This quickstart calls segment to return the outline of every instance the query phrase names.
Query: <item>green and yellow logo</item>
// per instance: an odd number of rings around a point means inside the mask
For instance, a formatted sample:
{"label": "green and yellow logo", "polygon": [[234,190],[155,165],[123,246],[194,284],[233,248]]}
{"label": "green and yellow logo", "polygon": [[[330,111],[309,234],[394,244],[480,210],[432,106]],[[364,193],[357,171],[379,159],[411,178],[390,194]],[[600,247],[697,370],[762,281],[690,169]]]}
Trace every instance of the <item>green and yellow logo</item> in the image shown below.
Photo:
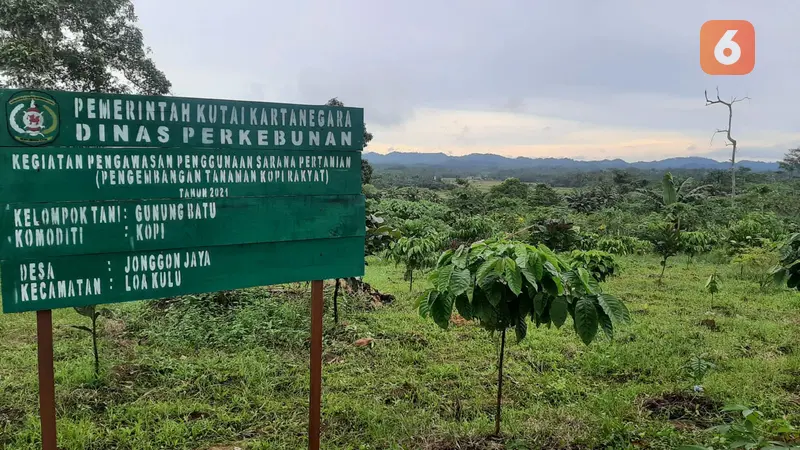
{"label": "green and yellow logo", "polygon": [[50,143],[55,140],[59,132],[58,104],[50,95],[37,91],[21,91],[12,95],[6,104],[6,109],[8,120],[8,130],[13,139],[25,145],[36,146]]}

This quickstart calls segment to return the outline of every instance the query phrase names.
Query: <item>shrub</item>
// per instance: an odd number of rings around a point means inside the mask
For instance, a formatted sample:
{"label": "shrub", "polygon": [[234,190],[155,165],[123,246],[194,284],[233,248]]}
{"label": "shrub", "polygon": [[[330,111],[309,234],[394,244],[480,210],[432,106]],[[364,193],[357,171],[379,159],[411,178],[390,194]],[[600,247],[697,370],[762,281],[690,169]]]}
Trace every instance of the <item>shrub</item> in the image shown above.
{"label": "shrub", "polygon": [[443,253],[430,277],[432,287],[418,298],[416,305],[422,317],[430,317],[442,328],[448,328],[454,307],[466,320],[477,320],[480,326],[488,331],[501,331],[501,345],[498,367],[498,391],[495,421],[495,435],[499,434],[500,426],[503,370],[506,330],[513,327],[519,342],[527,336],[528,318],[538,326],[552,324],[559,328],[565,323],[568,316],[572,316],[574,330],[586,345],[595,338],[599,328],[611,337],[616,324],[630,320],[628,311],[620,300],[602,291],[598,284],[583,267],[571,270],[554,254],[544,246],[535,247],[518,242],[502,240],[489,240]]}
{"label": "shrub", "polygon": [[434,232],[423,236],[406,236],[402,237],[393,244],[390,253],[391,259],[397,264],[401,263],[405,266],[404,279],[409,282],[409,290],[413,290],[413,276],[415,271],[424,271],[434,266],[436,262],[436,256],[441,244],[441,238]]}
{"label": "shrub", "polygon": [[765,289],[771,282],[772,278],[771,269],[774,268],[779,258],[775,251],[771,248],[757,247],[744,249],[731,260],[731,263],[739,266],[739,278],[757,282],[761,289]]}
{"label": "shrub", "polygon": [[536,244],[540,243],[556,251],[567,251],[575,249],[580,239],[578,232],[574,227],[573,223],[565,219],[546,219],[533,224],[530,228],[530,242]]}
{"label": "shrub", "polygon": [[681,247],[684,253],[686,253],[689,261],[695,256],[709,252],[712,250],[712,239],[710,235],[701,231],[693,231],[691,232],[685,232],[681,233]]}
{"label": "shrub", "polygon": [[378,203],[378,209],[383,217],[390,219],[398,219],[403,220],[428,218],[438,220],[445,220],[450,212],[446,206],[425,200],[414,201],[410,200],[391,198],[385,198]]}
{"label": "shrub", "polygon": [[660,262],[662,269],[658,281],[660,285],[663,281],[663,278],[668,258],[677,254],[680,250],[680,238],[681,232],[677,225],[667,221],[662,222],[655,222],[648,224],[648,239],[653,245],[656,252],[662,258]]}
{"label": "shrub", "polygon": [[530,190],[529,185],[520,181],[518,178],[508,178],[501,183],[491,187],[489,191],[490,196],[499,198],[502,197],[519,199],[523,200],[527,200]]}
{"label": "shrub", "polygon": [[653,250],[653,246],[650,242],[631,236],[622,236],[618,237],[605,237],[598,240],[595,248],[599,250],[614,254],[622,255],[645,254]]}
{"label": "shrub", "polygon": [[455,212],[467,215],[484,214],[487,210],[486,194],[473,186],[465,185],[458,185],[460,186],[450,191],[449,195],[445,201],[445,205]]}
{"label": "shrub", "polygon": [[586,190],[577,190],[566,196],[569,207],[579,212],[586,213],[613,206],[619,201],[620,197],[613,189],[606,189],[596,186]]}
{"label": "shrub", "polygon": [[471,244],[477,241],[491,237],[494,232],[496,227],[492,220],[484,216],[467,216],[457,218],[452,225],[450,234],[450,238],[455,241],[453,245],[457,246],[463,244]]}
{"label": "shrub", "polygon": [[564,199],[557,191],[547,184],[539,183],[534,186],[534,188],[530,195],[530,201],[533,206],[556,206],[562,203]]}
{"label": "shrub", "polygon": [[728,227],[726,235],[726,243],[729,250],[729,254],[735,254],[752,247],[761,247],[768,246],[771,242],[781,240],[786,234],[785,224],[772,213],[751,213],[742,219],[735,222]]}
{"label": "shrub", "polygon": [[791,289],[795,289],[800,291],[800,233],[796,233],[790,237],[786,243],[780,248],[780,259],[778,265],[772,270],[772,274],[775,280],[781,284],[785,284]]}
{"label": "shrub", "polygon": [[607,278],[619,274],[619,267],[614,258],[610,253],[597,250],[582,251],[580,250],[574,250],[571,254],[571,267],[576,268],[581,267],[588,271],[597,282],[604,282]]}
{"label": "shrub", "polygon": [[373,214],[367,214],[366,219],[365,255],[376,255],[388,249],[393,241],[400,238],[401,234],[399,230],[385,223],[386,222],[383,218]]}

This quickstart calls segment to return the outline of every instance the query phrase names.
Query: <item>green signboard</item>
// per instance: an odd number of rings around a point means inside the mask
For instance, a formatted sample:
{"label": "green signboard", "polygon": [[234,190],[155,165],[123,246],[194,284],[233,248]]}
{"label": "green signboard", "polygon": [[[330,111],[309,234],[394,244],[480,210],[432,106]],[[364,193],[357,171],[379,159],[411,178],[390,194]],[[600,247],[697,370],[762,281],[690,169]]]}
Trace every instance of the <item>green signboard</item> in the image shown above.
{"label": "green signboard", "polygon": [[361,150],[363,146],[363,109],[356,108],[87,93],[0,90],[0,270],[4,313],[154,298],[305,280],[363,276],[364,199],[361,193]]}
{"label": "green signboard", "polygon": [[0,135],[0,146],[41,146],[45,145],[98,147],[115,146],[169,148],[216,148],[319,150],[343,150],[360,151],[363,147],[363,109],[355,108],[166,97],[159,97],[86,93],[28,91],[2,92],[3,106],[0,110],[2,121],[9,131]]}

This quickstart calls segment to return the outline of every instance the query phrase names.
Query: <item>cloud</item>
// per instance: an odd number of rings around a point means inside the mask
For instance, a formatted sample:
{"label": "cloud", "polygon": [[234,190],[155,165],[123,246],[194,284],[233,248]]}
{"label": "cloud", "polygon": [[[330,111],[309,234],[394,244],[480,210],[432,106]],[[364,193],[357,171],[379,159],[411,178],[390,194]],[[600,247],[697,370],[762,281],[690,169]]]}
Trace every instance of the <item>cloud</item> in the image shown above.
{"label": "cloud", "polygon": [[[214,0],[134,0],[143,30],[157,64],[168,74],[178,95],[321,104],[335,95],[348,105],[364,107],[367,122],[378,143],[421,151],[447,147],[457,154],[468,152],[559,152],[592,157],[652,158],[719,151],[706,143],[714,129],[726,127],[727,113],[721,105],[704,106],[703,91],[719,88],[723,97],[748,95],[752,98],[735,106],[733,130],[744,151],[776,156],[778,146],[799,143],[795,105],[800,99],[800,89],[794,79],[800,70],[800,55],[793,46],[800,1],[774,1],[770,10],[746,0],[697,2],[685,0],[663,3],[619,1],[562,3],[503,0],[490,4],[479,0],[461,0],[456,8],[451,0],[409,0],[402,2],[273,2],[230,0],[222,4]],[[699,70],[698,33],[704,20],[741,17],[754,23],[757,39],[756,69],[750,75],[738,77],[710,77]],[[436,117],[437,131],[419,121]],[[466,120],[453,131],[447,121]]]}

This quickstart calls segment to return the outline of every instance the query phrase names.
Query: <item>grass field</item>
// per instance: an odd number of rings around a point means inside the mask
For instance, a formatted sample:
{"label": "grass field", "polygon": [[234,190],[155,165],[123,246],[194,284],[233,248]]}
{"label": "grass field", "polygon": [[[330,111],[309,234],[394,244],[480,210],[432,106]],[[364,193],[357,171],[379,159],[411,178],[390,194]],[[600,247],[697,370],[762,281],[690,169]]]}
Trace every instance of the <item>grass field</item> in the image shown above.
{"label": "grass field", "polygon": [[[346,298],[341,304],[343,323],[336,328],[326,313],[323,377],[323,447],[330,449],[590,449],[673,449],[683,443],[708,442],[707,427],[724,421],[719,408],[730,401],[757,407],[769,417],[785,416],[797,425],[800,414],[800,294],[777,289],[762,293],[754,282],[737,280],[735,266],[722,266],[722,292],[712,301],[702,288],[714,265],[698,262],[689,266],[675,258],[667,271],[663,288],[656,285],[658,261],[650,257],[621,257],[622,274],[606,287],[628,303],[634,322],[619,331],[612,342],[604,337],[587,347],[568,329],[531,329],[526,340],[507,347],[502,442],[492,441],[498,339],[471,324],[457,323],[445,332],[416,314],[401,269],[372,259],[364,280],[397,297],[390,305],[374,305],[362,299]],[[110,305],[117,319],[101,321],[101,378],[94,381],[89,334],[69,327],[87,321],[71,310],[55,311],[55,363],[60,447],[71,450],[120,449],[301,449],[306,445],[308,370],[308,292],[301,284],[248,290],[235,297],[239,306],[211,308],[196,300],[158,309],[156,302]],[[0,315],[0,449],[37,449],[38,421],[34,314]],[[704,354],[718,366],[703,379],[705,394],[693,394],[691,380],[680,369],[690,356]],[[372,338],[371,346],[357,347],[352,344],[360,338]]]}

